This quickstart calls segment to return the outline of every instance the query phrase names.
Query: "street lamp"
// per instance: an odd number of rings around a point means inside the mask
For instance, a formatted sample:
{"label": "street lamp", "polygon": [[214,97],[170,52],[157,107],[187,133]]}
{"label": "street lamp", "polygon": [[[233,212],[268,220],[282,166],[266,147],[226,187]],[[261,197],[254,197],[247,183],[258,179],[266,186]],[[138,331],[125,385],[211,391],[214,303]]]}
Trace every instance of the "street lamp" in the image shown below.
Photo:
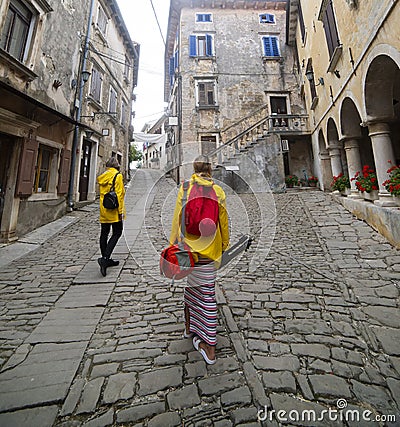
{"label": "street lamp", "polygon": [[[308,69],[305,74],[307,78],[310,82],[314,80],[314,73],[312,69]],[[324,80],[321,76],[319,79],[318,77],[318,83],[314,86],[324,85]]]}
{"label": "street lamp", "polygon": [[88,81],[91,74],[89,71],[85,70],[83,70],[81,74],[83,83],[86,83]]}

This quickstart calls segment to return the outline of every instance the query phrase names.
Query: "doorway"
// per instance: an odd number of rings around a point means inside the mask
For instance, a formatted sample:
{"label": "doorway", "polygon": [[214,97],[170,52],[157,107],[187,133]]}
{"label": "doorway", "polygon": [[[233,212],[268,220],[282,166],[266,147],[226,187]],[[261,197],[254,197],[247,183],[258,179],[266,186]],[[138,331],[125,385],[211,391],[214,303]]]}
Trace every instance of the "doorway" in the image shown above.
{"label": "doorway", "polygon": [[2,215],[4,210],[6,190],[7,186],[8,176],[7,172],[9,168],[11,156],[12,148],[13,147],[12,142],[12,138],[8,135],[0,133],[0,154],[1,152],[0,159],[0,223],[1,225]]}
{"label": "doorway", "polygon": [[90,140],[84,138],[82,146],[82,155],[80,171],[79,190],[80,195],[79,198],[80,201],[86,201],[88,194],[89,179],[90,171],[91,149],[91,145],[92,145]]}

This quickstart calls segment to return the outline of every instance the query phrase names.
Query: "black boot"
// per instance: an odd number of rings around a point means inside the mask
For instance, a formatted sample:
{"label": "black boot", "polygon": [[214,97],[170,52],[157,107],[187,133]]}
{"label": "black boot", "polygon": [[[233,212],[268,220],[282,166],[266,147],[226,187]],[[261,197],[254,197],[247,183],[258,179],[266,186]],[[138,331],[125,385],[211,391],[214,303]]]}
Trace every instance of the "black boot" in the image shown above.
{"label": "black boot", "polygon": [[114,260],[110,258],[110,259],[107,260],[107,267],[111,267],[120,265],[119,264],[119,261],[115,260]]}
{"label": "black boot", "polygon": [[106,272],[108,264],[107,265],[108,261],[106,258],[102,257],[101,257],[97,260],[100,267],[101,274],[105,277],[106,276]]}

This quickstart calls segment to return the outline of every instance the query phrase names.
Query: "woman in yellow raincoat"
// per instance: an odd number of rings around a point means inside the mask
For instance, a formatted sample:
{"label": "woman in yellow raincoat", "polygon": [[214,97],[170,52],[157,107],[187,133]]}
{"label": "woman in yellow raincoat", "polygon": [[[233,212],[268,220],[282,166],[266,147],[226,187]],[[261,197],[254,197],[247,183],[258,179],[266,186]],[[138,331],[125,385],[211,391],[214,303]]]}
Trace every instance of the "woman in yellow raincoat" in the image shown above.
{"label": "woman in yellow raincoat", "polygon": [[[215,354],[217,321],[217,308],[215,294],[215,288],[216,270],[220,263],[222,254],[229,246],[229,233],[228,216],[226,208],[226,197],[222,188],[214,183],[211,176],[211,164],[207,156],[198,156],[193,163],[194,173],[191,177],[187,194],[188,199],[194,185],[213,187],[218,199],[218,222],[213,233],[199,236],[189,234],[185,231],[184,240],[191,248],[197,259],[194,270],[188,276],[184,294],[184,300],[185,326],[184,337],[189,338],[193,337],[193,345],[200,352],[207,364],[214,364],[216,360]],[[182,208],[183,186],[181,186],[177,197],[169,243],[174,244],[180,237],[180,217]]]}
{"label": "woman in yellow raincoat", "polygon": [[[106,277],[106,271],[108,267],[119,265],[119,261],[114,261],[111,257],[113,251],[123,231],[123,220],[126,212],[124,203],[125,191],[122,174],[119,172],[120,166],[118,161],[115,157],[111,157],[106,163],[107,170],[97,178],[100,191],[100,221],[101,225],[100,246],[102,257],[98,261],[102,275]],[[116,175],[114,191],[117,195],[119,204],[118,208],[114,209],[106,209],[103,205],[103,201],[104,195],[110,191],[112,184],[115,175]],[[108,240],[108,237],[112,227],[112,235]]]}

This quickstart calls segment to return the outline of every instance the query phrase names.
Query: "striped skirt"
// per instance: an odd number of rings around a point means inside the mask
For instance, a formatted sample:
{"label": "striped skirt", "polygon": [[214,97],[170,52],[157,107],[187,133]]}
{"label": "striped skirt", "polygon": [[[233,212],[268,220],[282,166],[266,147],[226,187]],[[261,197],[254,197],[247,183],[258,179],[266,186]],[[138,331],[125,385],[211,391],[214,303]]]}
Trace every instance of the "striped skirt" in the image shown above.
{"label": "striped skirt", "polygon": [[184,291],[184,302],[189,311],[190,325],[189,330],[198,336],[205,342],[210,345],[216,345],[217,341],[216,337],[217,319],[217,307],[215,295],[215,287],[216,271],[214,262],[207,259],[199,259],[195,266],[195,268],[188,277],[187,284]]}

